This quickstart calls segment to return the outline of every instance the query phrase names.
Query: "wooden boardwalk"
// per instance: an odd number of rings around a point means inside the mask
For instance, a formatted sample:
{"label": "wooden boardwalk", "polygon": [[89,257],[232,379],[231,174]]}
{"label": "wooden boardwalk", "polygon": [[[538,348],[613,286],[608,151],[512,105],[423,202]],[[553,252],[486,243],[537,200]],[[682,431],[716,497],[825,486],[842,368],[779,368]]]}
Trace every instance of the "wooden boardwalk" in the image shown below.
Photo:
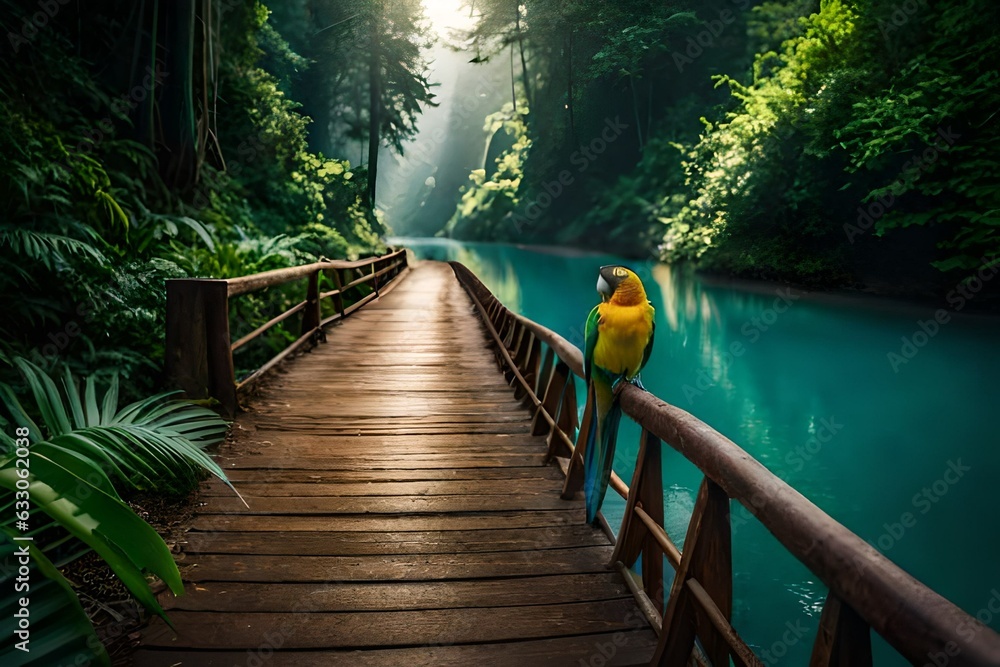
{"label": "wooden boardwalk", "polygon": [[582,501],[560,500],[563,476],[557,467],[543,465],[545,438],[530,435],[530,413],[517,402],[497,367],[471,303],[446,264],[422,263],[389,293],[330,329],[328,343],[289,363],[235,425],[233,441],[224,447],[219,460],[250,505],[248,510],[219,482],[208,484],[179,560],[188,590],[183,597],[161,596],[177,634],[157,619],[146,632],[135,662],[139,665],[266,665],[307,667],[333,665],[628,665],[649,663],[657,641],[620,575],[608,565],[613,550],[603,532],[585,524]]}

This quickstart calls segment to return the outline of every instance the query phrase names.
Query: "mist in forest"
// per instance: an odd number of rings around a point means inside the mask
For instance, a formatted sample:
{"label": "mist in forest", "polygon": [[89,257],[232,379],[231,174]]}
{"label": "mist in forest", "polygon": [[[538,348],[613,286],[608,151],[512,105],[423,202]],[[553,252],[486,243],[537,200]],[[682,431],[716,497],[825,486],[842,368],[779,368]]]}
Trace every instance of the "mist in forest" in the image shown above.
{"label": "mist in forest", "polygon": [[484,127],[484,119],[510,99],[510,64],[504,57],[477,63],[477,53],[464,42],[462,32],[475,23],[467,9],[461,9],[458,0],[425,0],[425,8],[430,24],[430,35],[434,43],[425,53],[437,106],[424,106],[416,137],[405,143],[402,156],[383,146],[380,160],[383,166],[378,175],[379,206],[392,233],[408,236],[431,236],[442,229],[453,214],[460,195],[459,189],[468,182],[471,170],[483,168],[489,136]]}

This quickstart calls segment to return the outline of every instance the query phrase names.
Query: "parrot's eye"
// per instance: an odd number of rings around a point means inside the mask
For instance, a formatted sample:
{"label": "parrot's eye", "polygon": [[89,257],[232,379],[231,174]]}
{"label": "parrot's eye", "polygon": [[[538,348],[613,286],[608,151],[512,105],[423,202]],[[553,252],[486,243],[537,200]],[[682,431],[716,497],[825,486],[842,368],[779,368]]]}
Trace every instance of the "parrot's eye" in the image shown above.
{"label": "parrot's eye", "polygon": [[626,269],[622,267],[615,267],[613,272],[616,277],[623,278],[627,277],[628,273]]}

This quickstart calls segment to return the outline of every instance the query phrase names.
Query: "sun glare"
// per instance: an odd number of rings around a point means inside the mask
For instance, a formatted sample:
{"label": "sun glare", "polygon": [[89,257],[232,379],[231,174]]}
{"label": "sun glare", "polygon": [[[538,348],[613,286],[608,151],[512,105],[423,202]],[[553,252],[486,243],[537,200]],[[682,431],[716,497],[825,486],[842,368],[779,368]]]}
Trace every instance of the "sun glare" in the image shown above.
{"label": "sun glare", "polygon": [[467,30],[473,27],[475,21],[470,15],[469,7],[463,7],[462,0],[423,0],[425,11],[432,28],[438,35],[444,38],[451,37],[456,30]]}

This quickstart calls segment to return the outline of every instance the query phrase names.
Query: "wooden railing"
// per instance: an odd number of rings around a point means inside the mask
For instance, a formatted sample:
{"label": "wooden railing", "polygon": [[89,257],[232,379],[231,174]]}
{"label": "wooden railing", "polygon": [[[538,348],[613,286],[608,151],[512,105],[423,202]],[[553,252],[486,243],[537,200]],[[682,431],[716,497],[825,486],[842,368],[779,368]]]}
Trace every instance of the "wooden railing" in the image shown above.
{"label": "wooden railing", "polygon": [[[625,385],[618,396],[623,410],[643,428],[634,473],[629,486],[613,475],[611,485],[627,502],[611,561],[624,573],[642,554],[642,590],[626,576],[660,640],[652,664],[674,666],[695,663],[716,665],[764,665],[731,625],[733,599],[730,500],[740,502],[799,560],[829,587],[809,666],[867,667],[872,664],[870,629],[874,630],[913,665],[1000,666],[1000,636],[912,577],[764,467],[740,447],[693,416],[632,385]],[[567,473],[562,497],[571,498],[582,489],[583,456],[594,403],[589,397],[578,429],[574,375],[583,378],[582,352],[561,336],[506,309],[465,266],[451,262],[457,277],[472,299],[495,346],[498,362],[518,394],[534,411],[533,434],[546,434],[549,458],[558,457]],[[669,444],[705,473],[681,552],[663,527],[661,441]],[[675,570],[669,593],[664,599],[663,556]]]}
{"label": "wooden railing", "polygon": [[[324,337],[324,327],[346,316],[377,298],[396,277],[407,268],[406,251],[401,249],[382,256],[352,261],[332,260],[229,279],[176,279],[167,281],[166,350],[166,373],[170,386],[183,390],[189,398],[213,398],[218,400],[225,415],[231,418],[237,412],[239,393],[248,389],[263,375],[295,351]],[[297,280],[306,280],[304,299],[236,341],[230,339],[230,298],[289,283]],[[301,312],[300,336],[282,351],[240,382],[235,379],[233,353],[276,325]],[[366,285],[373,291],[348,305],[344,297]],[[320,275],[329,271],[335,289],[320,292]],[[333,299],[334,314],[323,319],[321,306],[324,299]]]}

